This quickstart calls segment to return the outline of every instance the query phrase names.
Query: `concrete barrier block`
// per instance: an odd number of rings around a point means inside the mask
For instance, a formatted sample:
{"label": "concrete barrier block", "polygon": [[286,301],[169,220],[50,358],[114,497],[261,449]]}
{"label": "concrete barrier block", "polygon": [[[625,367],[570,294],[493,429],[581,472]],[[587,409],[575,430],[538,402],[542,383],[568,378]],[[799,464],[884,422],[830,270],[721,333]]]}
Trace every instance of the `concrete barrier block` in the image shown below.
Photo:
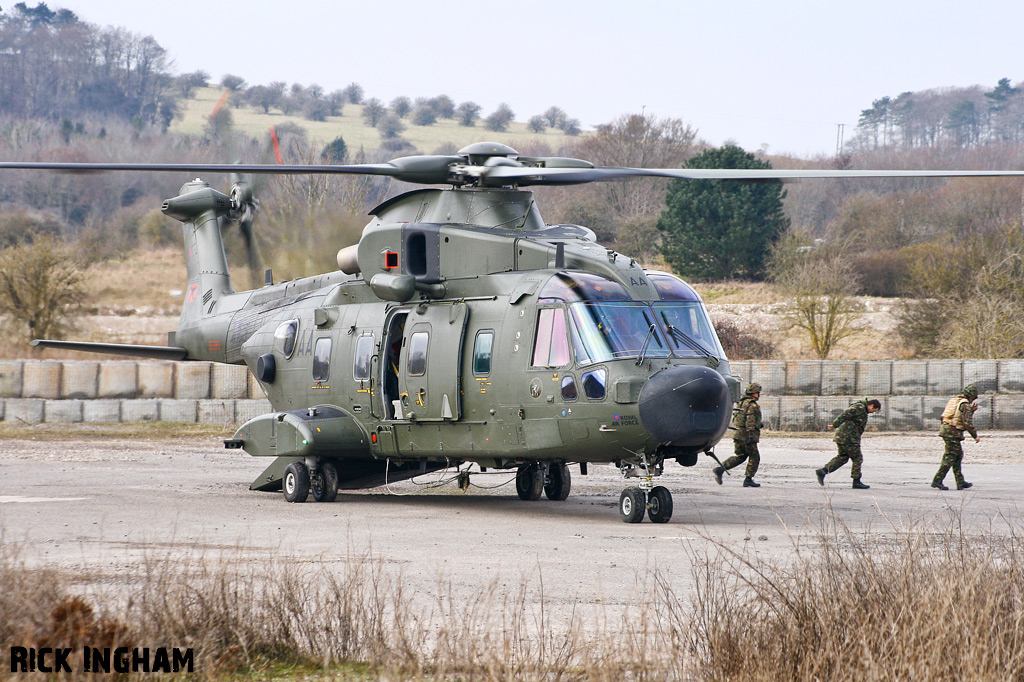
{"label": "concrete barrier block", "polygon": [[182,399],[206,399],[210,397],[211,363],[203,362],[183,362],[176,365],[175,398]]}
{"label": "concrete barrier block", "polygon": [[993,419],[996,429],[1007,430],[1024,430],[1024,395],[995,395],[993,399]]}
{"label": "concrete barrier block", "polygon": [[60,394],[62,363],[55,361],[44,361],[34,362],[30,361],[24,364],[22,386],[22,398],[58,399]]}
{"label": "concrete barrier block", "polygon": [[44,418],[44,406],[45,400],[41,399],[7,399],[5,402],[5,409],[4,413],[5,421],[13,423],[41,423]]}
{"label": "concrete barrier block", "polygon": [[83,421],[83,400],[46,400],[44,404],[44,421],[47,423],[79,423]]}
{"label": "concrete barrier block", "polygon": [[934,396],[951,396],[961,391],[964,385],[963,376],[963,362],[958,360],[931,360],[927,362],[928,367],[927,374],[927,390],[922,394]]}
{"label": "concrete barrier block", "polygon": [[198,400],[198,408],[197,421],[201,423],[205,423],[229,425],[234,425],[236,420],[235,411],[235,400]]}
{"label": "concrete barrier block", "polygon": [[99,362],[82,362],[64,361],[61,382],[61,397],[65,399],[95,399],[98,393],[98,382]]}
{"label": "concrete barrier block", "polygon": [[856,363],[856,387],[851,393],[856,395],[879,398],[893,393],[893,363],[889,361],[860,361]]}
{"label": "concrete barrier block", "polygon": [[[751,360],[750,382],[759,382],[762,386],[762,395],[781,395],[785,391],[786,381],[786,367],[784,361],[759,360]],[[741,388],[746,389],[746,384]]]}
{"label": "concrete barrier block", "polygon": [[[759,400],[758,403],[762,411],[762,419],[765,429],[779,430],[780,426],[780,397],[767,396],[763,395]],[[726,433],[726,438],[731,438],[731,430]]]}
{"label": "concrete barrier block", "polygon": [[821,394],[822,360],[801,360],[799,361],[786,361],[785,366],[786,379],[785,390],[785,395],[805,395],[816,396]]}
{"label": "concrete barrier block", "polygon": [[779,429],[785,431],[816,431],[815,398],[802,396],[797,397],[781,397],[779,409]]}
{"label": "concrete barrier block", "polygon": [[0,364],[0,397],[5,398],[22,398],[23,372],[24,361],[2,361]]}
{"label": "concrete barrier block", "polygon": [[98,398],[113,398],[134,399],[138,396],[137,371],[137,363],[133,361],[116,361],[112,362],[105,362],[100,364],[98,382]]}
{"label": "concrete barrier block", "polygon": [[820,396],[848,396],[857,394],[857,362],[849,361],[834,361],[823,363],[822,368]]}
{"label": "concrete barrier block", "polygon": [[159,417],[160,421],[170,421],[194,423],[197,421],[198,409],[198,402],[195,400],[164,399],[159,401]]}
{"label": "concrete barrier block", "polygon": [[922,396],[928,392],[927,375],[927,361],[903,361],[892,363],[892,395]]}
{"label": "concrete barrier block", "polygon": [[172,398],[174,394],[174,384],[175,364],[171,362],[164,362],[155,361],[138,363],[138,398]]}
{"label": "concrete barrier block", "polygon": [[997,389],[999,393],[1024,393],[1024,360],[999,360],[997,371]]}
{"label": "concrete barrier block", "polygon": [[235,400],[235,419],[237,424],[240,425],[260,415],[268,413],[272,411],[272,407],[269,401],[264,399]]}
{"label": "concrete barrier block", "polygon": [[923,405],[921,396],[891,396],[888,400],[888,430],[895,431],[923,431],[923,422],[922,413]]}
{"label": "concrete barrier block", "polygon": [[152,399],[130,399],[121,401],[121,421],[126,423],[133,422],[143,422],[158,421],[159,417],[159,401]]}
{"label": "concrete barrier block", "polygon": [[217,399],[242,399],[247,398],[248,378],[249,373],[247,366],[214,364],[211,369],[211,397]]}
{"label": "concrete barrier block", "polygon": [[827,431],[830,424],[844,411],[848,408],[853,399],[848,396],[842,397],[820,397],[815,401],[816,419],[816,430],[823,431]]}
{"label": "concrete barrier block", "polygon": [[109,399],[111,400],[91,400],[83,401],[83,410],[82,421],[88,423],[116,423],[121,421],[121,400]]}
{"label": "concrete barrier block", "polygon": [[248,375],[248,392],[247,397],[251,399],[265,399],[267,396],[263,387],[251,372]]}
{"label": "concrete barrier block", "polygon": [[964,360],[962,364],[962,380],[964,386],[974,383],[980,394],[990,394],[996,392],[998,385],[998,362],[994,360]]}
{"label": "concrete barrier block", "polygon": [[922,423],[924,431],[933,431],[938,432],[941,425],[941,415],[948,401],[948,398],[935,396],[924,396],[922,399]]}

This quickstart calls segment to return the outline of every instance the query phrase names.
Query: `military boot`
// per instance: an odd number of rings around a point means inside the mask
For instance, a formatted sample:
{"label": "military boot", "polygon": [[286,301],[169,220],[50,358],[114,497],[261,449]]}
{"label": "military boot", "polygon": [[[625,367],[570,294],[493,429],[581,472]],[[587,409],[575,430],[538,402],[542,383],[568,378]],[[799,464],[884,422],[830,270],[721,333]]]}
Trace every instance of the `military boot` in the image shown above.
{"label": "military boot", "polygon": [[743,487],[754,487],[752,488],[760,487],[760,485],[754,481],[752,477],[746,477],[743,483]]}
{"label": "military boot", "polygon": [[931,483],[931,487],[944,491],[948,490],[948,487],[946,486],[942,483],[938,481],[934,481]]}
{"label": "military boot", "polygon": [[852,489],[869,489],[870,486],[861,482],[861,479],[858,478],[853,480],[852,485]]}
{"label": "military boot", "polygon": [[966,489],[971,488],[973,484],[969,482],[964,481],[962,482],[957,484],[957,490],[962,490]]}
{"label": "military boot", "polygon": [[814,471],[819,485],[824,486],[824,479],[828,472],[826,468],[821,468]]}
{"label": "military boot", "polygon": [[714,477],[717,483],[720,485],[723,483],[722,479],[722,475],[725,471],[725,468],[721,466],[715,466],[712,471]]}

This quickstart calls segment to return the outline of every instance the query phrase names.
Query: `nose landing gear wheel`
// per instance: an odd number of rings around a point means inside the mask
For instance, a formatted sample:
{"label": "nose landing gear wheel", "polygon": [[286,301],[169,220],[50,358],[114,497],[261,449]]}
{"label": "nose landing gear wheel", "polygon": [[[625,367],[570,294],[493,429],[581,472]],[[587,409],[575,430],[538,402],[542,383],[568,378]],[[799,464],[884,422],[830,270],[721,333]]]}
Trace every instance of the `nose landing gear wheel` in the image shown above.
{"label": "nose landing gear wheel", "polygon": [[620,498],[619,509],[622,520],[627,523],[640,523],[643,519],[646,508],[646,495],[639,487],[628,487],[622,491]]}
{"label": "nose landing gear wheel", "polygon": [[516,488],[519,499],[527,501],[535,501],[539,499],[544,487],[544,474],[537,462],[519,467],[516,477]]}
{"label": "nose landing gear wheel", "polygon": [[673,502],[671,494],[669,490],[662,486],[657,486],[652,489],[648,498],[647,510],[650,521],[654,523],[666,523],[670,520],[673,510]]}
{"label": "nose landing gear wheel", "polygon": [[323,462],[310,477],[310,485],[314,500],[318,502],[332,502],[336,500],[338,489],[338,475],[336,467],[331,462]]}
{"label": "nose landing gear wheel", "polygon": [[293,462],[286,467],[282,483],[285,500],[292,503],[301,503],[306,501],[310,490],[310,477],[307,467],[301,462]]}

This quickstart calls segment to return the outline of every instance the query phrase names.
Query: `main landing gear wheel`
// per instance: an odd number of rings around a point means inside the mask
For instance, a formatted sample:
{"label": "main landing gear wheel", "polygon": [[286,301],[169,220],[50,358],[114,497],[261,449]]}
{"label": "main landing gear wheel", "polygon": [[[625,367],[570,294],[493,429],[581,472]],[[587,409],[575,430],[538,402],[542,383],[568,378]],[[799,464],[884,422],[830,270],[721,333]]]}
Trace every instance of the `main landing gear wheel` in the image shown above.
{"label": "main landing gear wheel", "polygon": [[282,483],[285,500],[294,503],[298,503],[305,502],[310,490],[310,477],[307,467],[302,462],[293,462],[286,467]]}
{"label": "main landing gear wheel", "polygon": [[553,464],[549,467],[547,481],[544,487],[544,492],[548,499],[556,501],[563,501],[568,497],[571,486],[571,476],[567,464]]}
{"label": "main landing gear wheel", "polygon": [[526,501],[535,501],[539,499],[541,494],[544,489],[544,474],[538,463],[533,463],[528,465],[520,466],[517,472],[516,479],[516,488],[519,498]]}
{"label": "main landing gear wheel", "polygon": [[619,509],[622,520],[627,523],[640,523],[643,519],[646,508],[646,495],[639,487],[627,487],[622,492],[620,496]]}
{"label": "main landing gear wheel", "polygon": [[322,462],[310,478],[310,484],[314,500],[318,502],[332,502],[336,500],[338,489],[338,475],[336,467],[331,462]]}
{"label": "main landing gear wheel", "polygon": [[672,496],[669,490],[662,486],[657,486],[652,489],[648,497],[647,506],[647,510],[650,521],[654,523],[666,523],[670,520],[673,510],[673,503]]}

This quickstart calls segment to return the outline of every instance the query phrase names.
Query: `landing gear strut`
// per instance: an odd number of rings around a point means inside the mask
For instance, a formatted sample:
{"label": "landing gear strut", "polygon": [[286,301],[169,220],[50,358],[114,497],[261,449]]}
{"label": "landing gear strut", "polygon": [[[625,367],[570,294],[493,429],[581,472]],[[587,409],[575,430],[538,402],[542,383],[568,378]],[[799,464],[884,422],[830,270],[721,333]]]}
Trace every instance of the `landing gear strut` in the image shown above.
{"label": "landing gear strut", "polygon": [[660,475],[663,470],[663,462],[650,463],[644,453],[634,462],[620,462],[620,470],[625,478],[635,477],[640,479],[638,485],[625,488],[620,496],[619,509],[622,520],[627,523],[641,523],[646,512],[652,523],[667,523],[671,518],[673,510],[673,502],[671,492],[663,486],[654,486],[653,477]]}

